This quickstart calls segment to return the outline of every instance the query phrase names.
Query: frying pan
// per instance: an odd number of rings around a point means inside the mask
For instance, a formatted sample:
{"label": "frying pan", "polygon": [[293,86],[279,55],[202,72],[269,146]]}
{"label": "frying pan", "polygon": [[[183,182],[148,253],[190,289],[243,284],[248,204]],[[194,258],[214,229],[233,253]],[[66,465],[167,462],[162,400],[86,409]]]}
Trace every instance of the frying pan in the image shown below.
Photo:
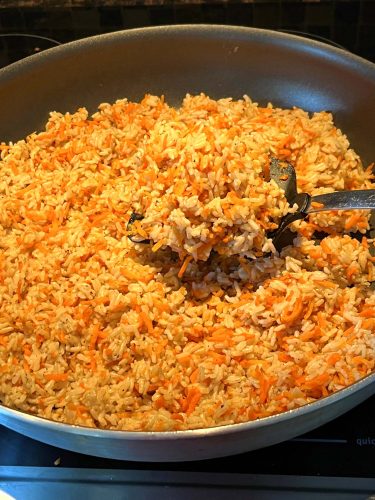
{"label": "frying pan", "polygon": [[[0,141],[17,140],[42,127],[51,111],[71,112],[85,105],[92,113],[100,102],[112,102],[121,97],[140,99],[145,93],[164,94],[169,103],[177,105],[186,93],[205,92],[213,98],[228,97],[241,98],[245,93],[264,106],[269,101],[282,107],[299,106],[309,111],[328,110],[334,112],[336,124],[346,132],[352,145],[366,164],[375,159],[373,143],[375,136],[375,65],[339,49],[317,42],[287,34],[249,28],[201,25],[180,26],[138,29],[103,35],[73,42],[27,58],[0,71],[0,100],[1,106]],[[0,423],[30,437],[58,447],[103,457],[141,461],[177,461],[205,459],[239,453],[274,444],[311,430],[342,414],[375,393],[375,374],[371,374],[349,387],[318,401],[288,412],[246,423],[199,430],[156,433],[148,432],[128,432],[92,429],[53,422],[0,406]]]}

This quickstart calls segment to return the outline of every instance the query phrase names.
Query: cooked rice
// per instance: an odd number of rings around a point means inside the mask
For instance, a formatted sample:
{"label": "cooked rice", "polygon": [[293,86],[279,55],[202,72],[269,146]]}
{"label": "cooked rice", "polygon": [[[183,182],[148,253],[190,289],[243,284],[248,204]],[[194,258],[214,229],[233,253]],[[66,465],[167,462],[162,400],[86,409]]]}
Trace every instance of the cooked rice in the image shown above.
{"label": "cooked rice", "polygon": [[[375,370],[375,296],[369,284],[374,280],[373,242],[364,236],[358,240],[348,233],[368,231],[370,215],[365,211],[317,214],[295,225],[295,245],[269,257],[259,257],[260,252],[274,251],[267,233],[289,209],[281,190],[266,178],[270,155],[291,161],[297,172],[299,189],[314,194],[336,190],[373,187],[370,166],[366,170],[345,136],[334,125],[330,113],[309,114],[300,109],[285,110],[255,105],[249,98],[213,100],[203,95],[186,97],[180,109],[169,107],[163,99],[147,95],[139,104],[121,100],[112,105],[103,103],[90,119],[85,108],[71,114],[51,113],[46,129],[14,144],[1,144],[0,181],[0,401],[4,405],[53,420],[99,428],[157,431],[202,428],[256,419],[295,408],[344,388]],[[151,245],[134,244],[128,239],[127,222],[133,211],[146,215],[135,229],[154,241]],[[316,231],[328,233],[322,241],[312,239]]]}

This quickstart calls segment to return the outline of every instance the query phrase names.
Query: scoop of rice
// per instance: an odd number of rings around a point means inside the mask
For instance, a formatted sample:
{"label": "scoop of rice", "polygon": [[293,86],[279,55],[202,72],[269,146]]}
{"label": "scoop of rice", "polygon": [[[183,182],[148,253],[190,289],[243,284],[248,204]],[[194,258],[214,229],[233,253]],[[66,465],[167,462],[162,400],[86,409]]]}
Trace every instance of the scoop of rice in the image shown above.
{"label": "scoop of rice", "polygon": [[137,169],[133,168],[137,189],[131,203],[144,218],[134,229],[135,234],[139,230],[143,237],[151,239],[158,249],[163,246],[168,246],[182,257],[190,254],[196,260],[207,260],[212,249],[224,255],[240,254],[251,257],[273,250],[272,242],[266,233],[277,227],[281,217],[291,210],[282,191],[269,177],[270,147],[259,132],[260,126],[269,115],[270,108],[261,109],[253,105],[249,99],[233,103],[229,98],[215,101],[203,96],[187,96],[179,109],[170,108],[161,100],[150,96],[143,101],[154,111],[152,126],[137,144],[135,154],[138,160]]}

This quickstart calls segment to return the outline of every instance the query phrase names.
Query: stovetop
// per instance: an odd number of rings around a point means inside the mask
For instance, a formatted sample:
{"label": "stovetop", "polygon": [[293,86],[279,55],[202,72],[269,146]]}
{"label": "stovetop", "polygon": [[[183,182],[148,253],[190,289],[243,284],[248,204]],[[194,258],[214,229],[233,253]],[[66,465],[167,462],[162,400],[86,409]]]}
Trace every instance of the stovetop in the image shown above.
{"label": "stovetop", "polygon": [[333,421],[305,435],[274,446],[230,457],[192,462],[159,463],[133,462],[88,456],[53,447],[33,440],[0,425],[0,466],[22,466],[46,468],[50,467],[63,468],[128,469],[170,471],[211,472],[246,474],[307,475],[375,478],[375,396],[369,399],[349,412]]}
{"label": "stovetop", "polygon": [[[17,499],[39,500],[43,498],[52,498],[57,495],[71,499],[102,498],[106,495],[109,499],[138,498],[177,498],[181,499],[236,498],[268,499],[277,498],[303,498],[356,499],[375,498],[375,396],[333,422],[303,436],[268,448],[230,457],[194,462],[162,463],[145,463],[113,460],[83,455],[56,448],[30,439],[0,425],[0,500],[5,492]],[[0,38],[0,67],[18,59],[53,46],[59,42],[46,38],[38,38],[15,34]]]}
{"label": "stovetop", "polygon": [[351,499],[375,499],[375,395],[346,414],[308,434],[274,446],[230,457],[192,462],[158,463],[120,461],[84,455],[61,449],[38,442],[0,426],[0,492],[6,492],[16,499],[38,500],[59,495],[70,499],[103,498],[105,494],[111,499],[150,498],[185,499],[230,498],[273,499],[314,498],[334,500]]}

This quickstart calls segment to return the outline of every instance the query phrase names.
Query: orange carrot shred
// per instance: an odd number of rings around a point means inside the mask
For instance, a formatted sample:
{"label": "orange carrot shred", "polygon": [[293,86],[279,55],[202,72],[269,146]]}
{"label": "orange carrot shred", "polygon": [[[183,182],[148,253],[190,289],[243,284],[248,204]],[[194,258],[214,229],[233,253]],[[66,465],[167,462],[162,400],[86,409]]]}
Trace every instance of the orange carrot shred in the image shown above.
{"label": "orange carrot shred", "polygon": [[157,252],[165,243],[165,239],[161,239],[159,242],[155,243],[152,247],[152,252]]}
{"label": "orange carrot shred", "polygon": [[312,200],[311,205],[312,207],[317,209],[319,208],[323,208],[324,206],[324,204],[319,202],[313,201]]}
{"label": "orange carrot shred", "polygon": [[59,381],[66,381],[68,378],[68,374],[66,373],[48,373],[43,376],[48,380]]}
{"label": "orange carrot shred", "polygon": [[189,264],[193,257],[191,256],[187,256],[184,261],[178,273],[178,278],[182,278]]}

